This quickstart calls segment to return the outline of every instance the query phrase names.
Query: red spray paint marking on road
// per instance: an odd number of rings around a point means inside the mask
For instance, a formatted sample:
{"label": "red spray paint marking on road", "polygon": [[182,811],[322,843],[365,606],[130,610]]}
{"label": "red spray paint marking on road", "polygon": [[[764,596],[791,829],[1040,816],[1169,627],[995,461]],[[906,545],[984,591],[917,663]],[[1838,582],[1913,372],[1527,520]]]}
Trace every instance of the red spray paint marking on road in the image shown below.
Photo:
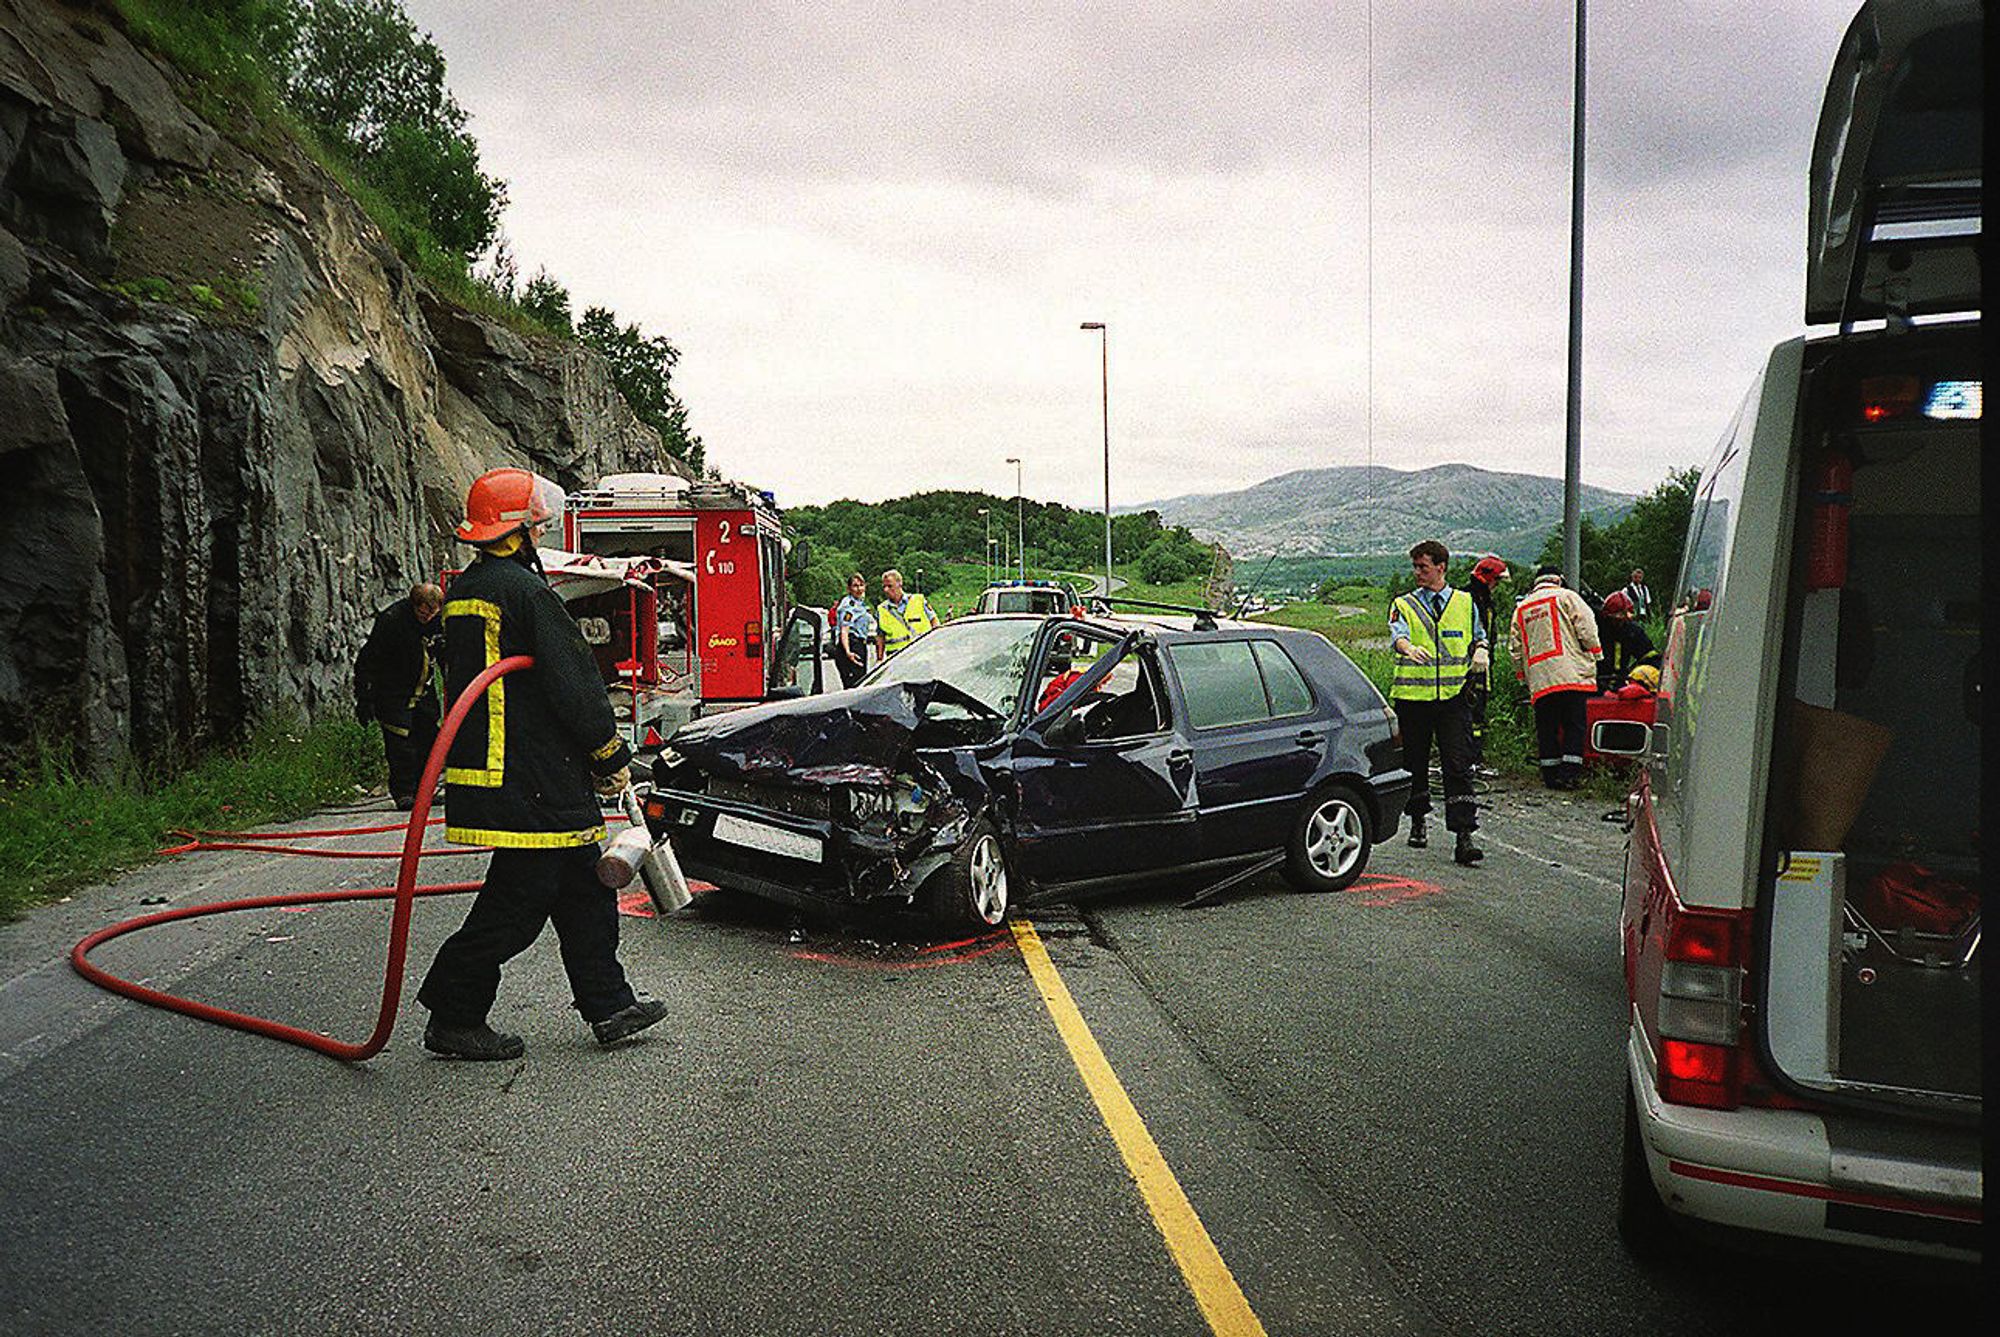
{"label": "red spray paint marking on road", "polygon": [[1387,874],[1365,873],[1346,889],[1342,894],[1363,896],[1361,903],[1370,906],[1387,906],[1442,893],[1446,889],[1440,885],[1406,877]]}

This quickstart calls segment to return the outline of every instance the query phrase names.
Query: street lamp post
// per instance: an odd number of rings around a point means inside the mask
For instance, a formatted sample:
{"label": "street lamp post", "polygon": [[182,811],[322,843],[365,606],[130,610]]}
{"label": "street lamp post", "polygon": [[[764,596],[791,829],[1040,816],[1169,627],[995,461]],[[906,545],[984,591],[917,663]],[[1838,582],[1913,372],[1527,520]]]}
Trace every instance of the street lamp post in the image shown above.
{"label": "street lamp post", "polygon": [[977,514],[982,518],[984,534],[984,556],[989,566],[989,583],[994,579],[992,550],[993,542],[990,531],[990,508],[982,507],[977,509]]}
{"label": "street lamp post", "polygon": [[1105,543],[1103,596],[1108,599],[1112,591],[1112,523],[1110,494],[1108,412],[1108,329],[1104,322],[1085,321],[1079,327],[1084,331],[1094,330],[1100,333],[1103,433],[1104,521]]}
{"label": "street lamp post", "polygon": [[1016,556],[1019,564],[1019,577],[1025,582],[1025,550],[1024,505],[1022,483],[1022,460],[1017,457],[1006,457],[1005,462],[1015,465],[1017,474],[1017,486],[1016,490],[1017,510]]}

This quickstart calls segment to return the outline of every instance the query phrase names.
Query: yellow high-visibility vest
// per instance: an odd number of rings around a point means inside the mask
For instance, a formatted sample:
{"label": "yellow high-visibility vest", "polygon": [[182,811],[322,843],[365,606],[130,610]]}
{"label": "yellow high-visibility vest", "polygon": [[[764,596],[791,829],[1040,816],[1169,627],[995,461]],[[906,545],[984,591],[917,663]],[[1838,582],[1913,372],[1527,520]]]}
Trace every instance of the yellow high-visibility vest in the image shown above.
{"label": "yellow high-visibility vest", "polygon": [[911,594],[906,597],[904,610],[900,615],[891,603],[884,601],[878,605],[878,624],[883,635],[885,656],[894,654],[905,648],[916,638],[935,628],[936,623],[922,594]]}
{"label": "yellow high-visibility vest", "polygon": [[1431,662],[1423,665],[1400,657],[1396,662],[1390,698],[1409,700],[1446,700],[1458,695],[1468,676],[1475,635],[1475,611],[1470,594],[1456,588],[1450,589],[1442,615],[1434,619],[1419,590],[1398,596],[1391,608],[1400,612],[1409,629],[1408,638],[1413,646],[1421,646],[1431,654]]}

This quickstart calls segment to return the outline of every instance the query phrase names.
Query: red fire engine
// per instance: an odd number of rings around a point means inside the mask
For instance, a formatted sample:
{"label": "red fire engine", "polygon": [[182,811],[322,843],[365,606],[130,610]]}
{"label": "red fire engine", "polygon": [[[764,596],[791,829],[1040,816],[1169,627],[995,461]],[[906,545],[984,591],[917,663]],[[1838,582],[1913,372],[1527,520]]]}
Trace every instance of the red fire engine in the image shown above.
{"label": "red fire engine", "polygon": [[792,610],[785,578],[785,543],[779,513],[770,494],[733,482],[644,473],[612,475],[568,497],[561,546],[581,558],[607,558],[623,569],[614,584],[601,580],[569,590],[552,574],[592,644],[634,747],[654,746],[679,723],[701,713],[754,703],[775,696],[823,691],[828,676],[820,659],[823,631],[818,610]]}

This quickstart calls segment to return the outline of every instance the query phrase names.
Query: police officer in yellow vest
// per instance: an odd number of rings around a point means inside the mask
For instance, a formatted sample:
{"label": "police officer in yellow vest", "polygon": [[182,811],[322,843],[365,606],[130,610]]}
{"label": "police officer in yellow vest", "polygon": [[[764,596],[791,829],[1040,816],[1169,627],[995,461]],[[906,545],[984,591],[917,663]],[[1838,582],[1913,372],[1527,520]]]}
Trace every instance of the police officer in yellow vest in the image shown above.
{"label": "police officer in yellow vest", "polygon": [[934,629],[942,620],[935,615],[921,593],[905,594],[903,580],[899,571],[892,568],[883,573],[882,580],[885,597],[877,606],[877,640],[878,662],[899,652],[917,638]]}
{"label": "police officer in yellow vest", "polygon": [[1427,845],[1426,817],[1431,807],[1429,771],[1432,740],[1436,739],[1442,773],[1447,829],[1455,834],[1454,860],[1470,866],[1484,856],[1471,840],[1477,825],[1473,783],[1473,751],[1467,678],[1475,670],[1485,672],[1489,659],[1487,633],[1470,593],[1447,585],[1448,549],[1435,539],[1416,543],[1409,553],[1417,588],[1392,600],[1389,611],[1390,641],[1396,660],[1390,699],[1399,723],[1405,766],[1413,778],[1406,811],[1412,820],[1408,843],[1418,849]]}
{"label": "police officer in yellow vest", "polygon": [[479,672],[506,657],[530,655],[535,665],[493,681],[465,718],[446,756],[447,838],[456,843],[495,846],[485,879],[462,927],[442,944],[416,997],[432,1014],[423,1042],[433,1052],[460,1059],[511,1060],[525,1052],[522,1037],[494,1031],[487,1022],[505,963],[535,942],[545,924],[554,922],[575,1005],[601,1045],[615,1044],[666,1017],[665,1003],[637,998],[616,955],[619,932],[616,893],[600,884],[594,871],[605,829],[598,799],[618,795],[629,783],[630,751],[618,733],[599,672],[575,622],[542,573],[534,539],[563,512],[563,492],[552,483],[521,468],[491,470],[473,483],[456,537],[479,552],[450,586],[443,612],[447,698],[455,702]]}

